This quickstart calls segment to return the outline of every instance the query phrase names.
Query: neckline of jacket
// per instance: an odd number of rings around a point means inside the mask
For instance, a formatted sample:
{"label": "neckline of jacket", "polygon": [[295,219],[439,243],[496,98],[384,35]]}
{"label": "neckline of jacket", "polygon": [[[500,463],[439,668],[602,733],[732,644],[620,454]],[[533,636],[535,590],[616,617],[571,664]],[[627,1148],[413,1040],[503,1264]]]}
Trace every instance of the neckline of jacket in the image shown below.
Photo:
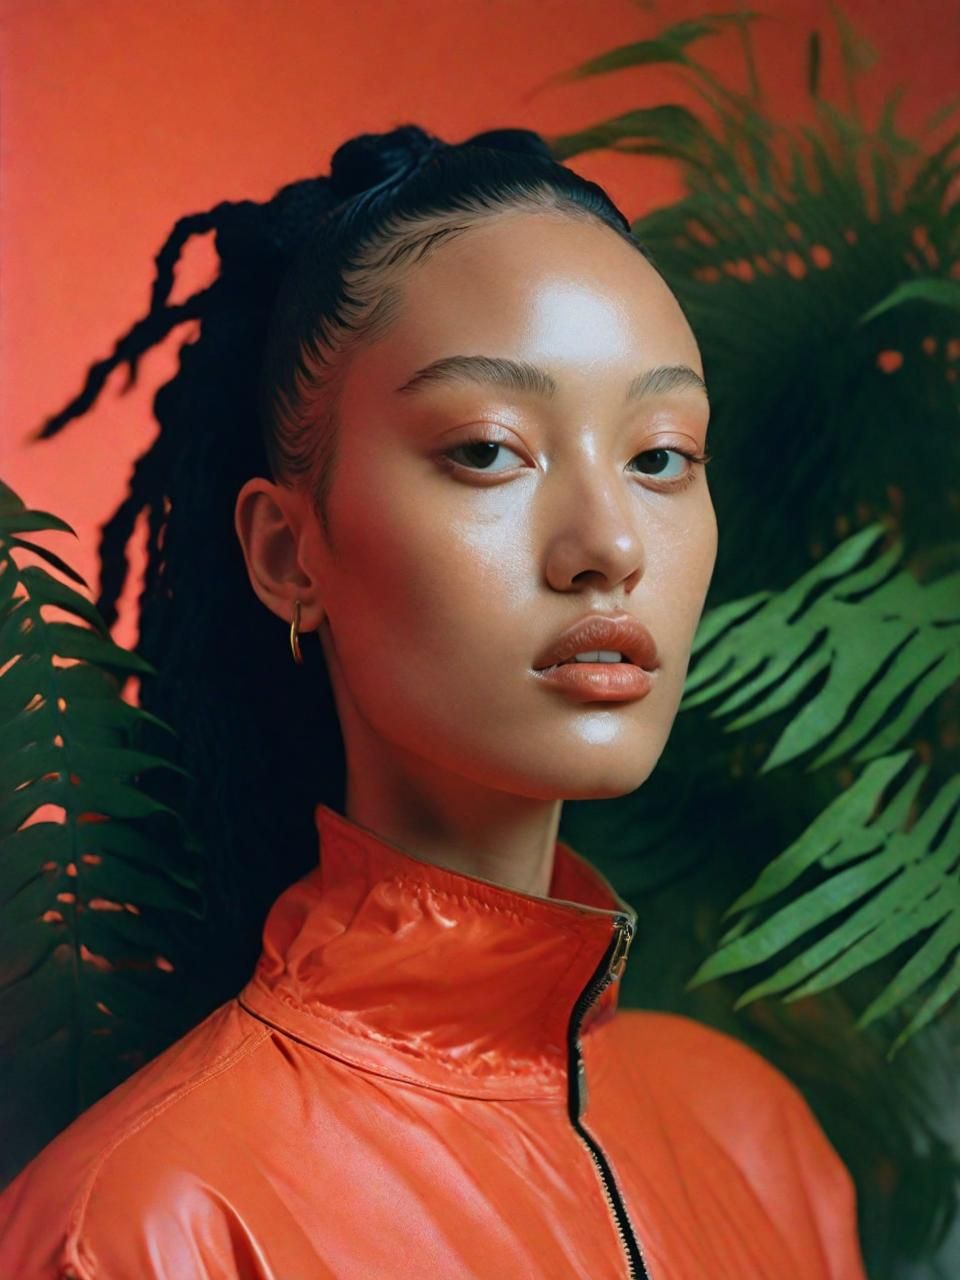
{"label": "neckline of jacket", "polygon": [[[261,954],[254,973],[236,998],[249,1013],[300,1041],[358,1068],[412,1084],[468,1096],[511,1098],[565,1098],[567,1090],[568,1034],[577,1003],[602,965],[620,921],[636,922],[636,914],[595,867],[561,840],[556,841],[550,895],[545,899],[427,862],[322,803],[315,808],[319,864],[278,896],[265,921]],[[581,1032],[593,1032],[616,1015],[619,982],[614,978],[588,1010]]]}

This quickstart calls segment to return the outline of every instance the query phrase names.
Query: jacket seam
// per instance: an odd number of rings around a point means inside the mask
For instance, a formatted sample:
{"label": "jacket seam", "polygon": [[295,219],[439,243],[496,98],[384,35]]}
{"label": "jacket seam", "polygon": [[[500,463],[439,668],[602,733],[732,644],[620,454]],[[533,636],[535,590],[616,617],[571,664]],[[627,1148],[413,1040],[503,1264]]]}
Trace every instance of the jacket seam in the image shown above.
{"label": "jacket seam", "polygon": [[96,1276],[95,1259],[90,1257],[82,1239],[84,1219],[97,1180],[106,1161],[123,1142],[137,1134],[155,1118],[205,1083],[223,1073],[254,1049],[271,1033],[265,1029],[250,1034],[224,1058],[201,1069],[193,1079],[186,1081],[169,1096],[142,1113],[98,1152],[68,1219],[67,1234],[62,1253],[63,1265],[68,1268],[74,1265],[74,1254],[79,1265],[89,1277]]}
{"label": "jacket seam", "polygon": [[[448,1095],[495,1102],[521,1101],[550,1103],[562,1099],[565,1108],[565,1073],[557,1072],[557,1079],[563,1090],[554,1097],[525,1093],[494,1093],[482,1091],[481,1087],[470,1088],[468,1083],[461,1086],[449,1085],[412,1076],[392,1068],[381,1068],[346,1057],[331,1048],[319,1045],[285,1026],[270,1020],[267,1015],[249,1006],[239,995],[236,1002],[249,1015],[271,1029],[267,1034],[275,1032],[352,1069],[384,1079],[398,1081],[419,1088]],[[542,1076],[538,1080],[548,1085],[554,1082]]]}
{"label": "jacket seam", "polygon": [[[362,1042],[383,1044],[374,1034],[362,1028],[352,1026],[342,1021],[325,1006],[323,1012],[311,1010],[284,993],[265,986],[255,979],[255,986],[271,999],[277,1001],[296,1014],[322,1022],[328,1022],[342,1033]],[[389,1042],[389,1050],[419,1062],[432,1063],[446,1070],[453,1070],[456,1064],[440,1053],[433,1057],[399,1043]],[[512,1066],[496,1074],[500,1075],[515,1076],[531,1073],[521,1065]],[[256,1016],[255,1011],[243,1005],[245,1009]],[[280,1031],[286,1029],[277,1024]],[[514,1064],[519,1060],[510,1059]]]}

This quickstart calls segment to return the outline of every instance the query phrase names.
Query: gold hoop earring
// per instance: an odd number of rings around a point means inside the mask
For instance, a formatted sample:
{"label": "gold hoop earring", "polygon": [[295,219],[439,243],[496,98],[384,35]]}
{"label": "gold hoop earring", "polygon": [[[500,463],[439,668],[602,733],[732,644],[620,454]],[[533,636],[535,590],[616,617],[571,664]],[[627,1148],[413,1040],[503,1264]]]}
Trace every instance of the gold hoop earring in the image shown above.
{"label": "gold hoop earring", "polygon": [[294,604],[293,620],[291,621],[290,632],[290,643],[294,661],[298,664],[302,664],[303,660],[299,642],[299,635],[301,603],[298,598]]}

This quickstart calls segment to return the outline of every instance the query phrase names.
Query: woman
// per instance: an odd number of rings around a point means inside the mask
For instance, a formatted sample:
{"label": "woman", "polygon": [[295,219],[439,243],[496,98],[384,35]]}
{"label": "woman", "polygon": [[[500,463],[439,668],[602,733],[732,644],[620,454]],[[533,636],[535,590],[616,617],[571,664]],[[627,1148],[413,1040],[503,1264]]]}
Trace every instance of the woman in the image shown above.
{"label": "woman", "polygon": [[[21,1173],[1,1199],[0,1274],[12,1277],[270,1277],[648,1277],[655,1280],[853,1280],[862,1276],[852,1181],[795,1087],[750,1048],[682,1016],[618,1009],[618,990],[637,916],[600,875],[557,837],[563,799],[623,796],[655,768],[675,716],[716,553],[717,528],[705,476],[708,405],[697,344],[678,303],[603,190],[554,162],[536,134],[504,129],[449,147],[413,125],[348,141],[334,154],[330,178],[286,188],[267,206],[229,206],[181,225],[160,257],[151,318],[125,338],[61,421],[87,408],[112,365],[136,355],[186,314],[201,317],[200,340],[183,348],[181,373],[156,399],[165,450],[152,528],[141,646],[179,690],[178,725],[225,710],[206,754],[218,757],[239,738],[271,788],[224,798],[225,769],[206,792],[212,833],[230,832],[230,850],[311,802],[311,860],[294,881],[283,826],[233,878],[281,881],[254,974],[182,1038],[78,1118]],[[174,257],[190,234],[215,229],[222,268],[204,303],[158,312],[171,287]],[[245,668],[263,633],[243,607],[205,604],[225,576],[268,621],[272,655]],[[328,766],[319,751],[324,687],[334,701],[343,753]],[[195,618],[188,642],[158,644],[162,615]],[[290,627],[286,674],[272,677],[281,638],[272,617]],[[224,731],[250,702],[261,730]]]}

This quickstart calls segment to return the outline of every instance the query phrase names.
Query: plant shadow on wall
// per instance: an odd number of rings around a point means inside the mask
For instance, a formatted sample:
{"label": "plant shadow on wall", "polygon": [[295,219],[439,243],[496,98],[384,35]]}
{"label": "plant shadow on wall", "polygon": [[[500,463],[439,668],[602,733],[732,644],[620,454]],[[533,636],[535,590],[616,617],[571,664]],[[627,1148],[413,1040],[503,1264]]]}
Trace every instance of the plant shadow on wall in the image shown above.
{"label": "plant shadow on wall", "polygon": [[[960,663],[960,441],[958,417],[960,274],[959,133],[933,146],[899,133],[894,121],[901,89],[890,96],[873,128],[860,118],[854,83],[876,55],[835,9],[849,102],[843,110],[819,94],[820,34],[810,34],[805,68],[815,126],[784,127],[766,115],[751,39],[752,14],[713,14],[593,59],[565,79],[658,63],[673,64],[706,106],[702,114],[676,103],[638,110],[549,142],[560,160],[598,148],[675,158],[687,189],[681,200],[638,219],[633,228],[680,299],[700,344],[712,405],[712,488],[721,533],[717,569],[695,643],[681,713],[653,777],[629,798],[565,806],[563,835],[599,863],[640,911],[641,923],[623,1002],[683,1011],[741,1037],[786,1071],[804,1091],[857,1182],[864,1251],[871,1278],[959,1275],[960,1095],[960,778],[957,770]],[[706,35],[741,39],[749,92],[726,88],[691,52]],[[926,124],[920,138],[935,136],[959,104],[955,99]]]}

